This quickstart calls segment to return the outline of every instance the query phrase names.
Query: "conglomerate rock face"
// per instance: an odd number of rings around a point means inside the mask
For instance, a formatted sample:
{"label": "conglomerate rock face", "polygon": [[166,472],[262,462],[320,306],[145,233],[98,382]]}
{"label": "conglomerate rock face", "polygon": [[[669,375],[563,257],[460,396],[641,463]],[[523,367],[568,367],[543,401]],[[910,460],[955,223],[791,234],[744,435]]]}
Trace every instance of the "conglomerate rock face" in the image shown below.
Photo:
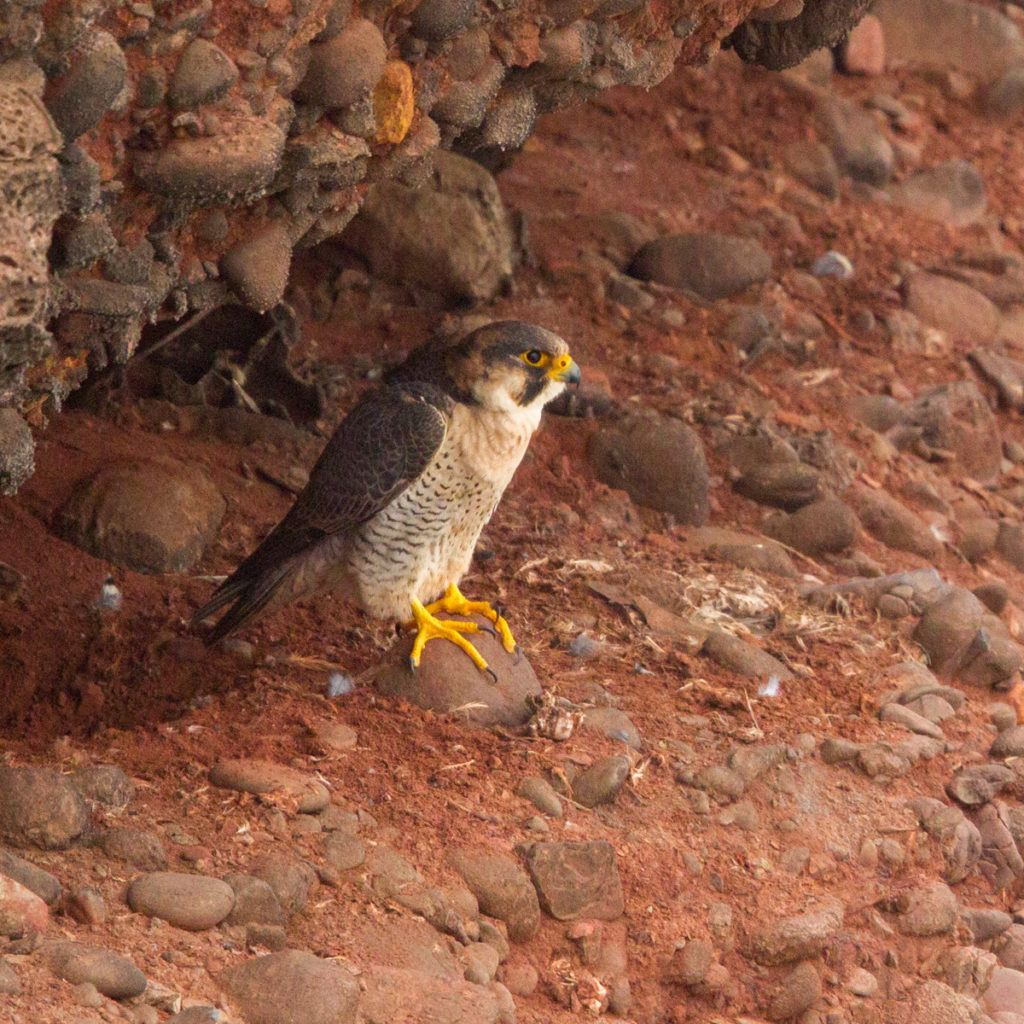
{"label": "conglomerate rock face", "polygon": [[88,373],[132,356],[146,321],[174,319],[233,300],[262,311],[276,305],[283,292],[293,251],[340,234],[378,181],[415,185],[429,179],[432,153],[449,148],[487,160],[524,144],[538,115],[619,84],[655,85],[679,62],[703,63],[753,7],[752,0],[407,0],[396,3],[343,0],[166,0],[114,3],[97,0],[14,0],[0,12],[0,405],[14,408],[37,426]]}

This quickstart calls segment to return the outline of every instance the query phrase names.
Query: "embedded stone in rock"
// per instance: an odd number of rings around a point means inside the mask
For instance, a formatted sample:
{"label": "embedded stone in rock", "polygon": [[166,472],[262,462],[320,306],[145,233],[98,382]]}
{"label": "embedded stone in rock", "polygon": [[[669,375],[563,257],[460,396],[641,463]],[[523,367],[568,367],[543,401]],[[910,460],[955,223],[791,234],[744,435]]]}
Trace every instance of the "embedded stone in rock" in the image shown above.
{"label": "embedded stone in rock", "polygon": [[609,738],[618,740],[635,749],[640,749],[641,745],[640,735],[630,718],[618,708],[596,707],[583,710],[583,725]]}
{"label": "embedded stone in rock", "polygon": [[206,39],[196,38],[184,49],[167,91],[167,100],[170,106],[177,110],[191,110],[216,101],[228,91],[238,78],[239,72],[229,56],[221,49]]}
{"label": "embedded stone in rock", "polygon": [[0,494],[13,495],[32,474],[34,470],[34,441],[29,427],[14,408],[5,407],[0,409]]}
{"label": "embedded stone in rock", "polygon": [[898,903],[898,915],[897,926],[903,934],[923,937],[948,933],[955,925],[958,914],[958,904],[955,895],[948,886],[940,882],[932,882],[902,895]]}
{"label": "embedded stone in rock", "polygon": [[[424,648],[419,666],[414,672],[408,664],[414,638],[410,632],[394,644],[383,665],[374,670],[374,685],[382,694],[408,701],[422,708],[443,713],[457,712],[461,719],[482,726],[497,724],[509,726],[525,724],[531,713],[526,698],[541,695],[541,686],[534,671],[525,656],[507,652],[498,637],[482,632],[469,636],[470,641],[497,677],[497,682],[488,674],[480,670],[463,650],[447,640],[432,640]],[[478,623],[490,629],[491,624],[479,617]]]}
{"label": "embedded stone in rock", "polygon": [[990,747],[989,756],[997,758],[1024,757],[1024,725],[1019,725],[1000,732]]}
{"label": "embedded stone in rock", "polygon": [[515,245],[511,224],[492,175],[474,161],[440,150],[434,156],[433,173],[423,188],[411,188],[392,180],[379,183],[368,194],[362,207],[340,238],[340,243],[365,258],[373,274],[395,282],[419,284],[441,295],[450,303],[477,302],[492,298],[514,269]]}
{"label": "embedded stone in rock", "polygon": [[225,919],[228,925],[244,925],[252,923],[284,926],[287,918],[274,891],[268,883],[251,875],[239,873],[230,873],[223,878],[234,892],[234,902],[231,910]]}
{"label": "embedded stone in rock", "polygon": [[679,524],[702,526],[709,515],[708,472],[702,444],[699,437],[690,427],[676,419],[632,414],[616,424],[601,428],[589,441],[588,454],[597,478],[608,486],[626,491],[634,502],[673,515]]}
{"label": "embedded stone in rock", "polygon": [[462,878],[479,903],[481,912],[505,922],[508,926],[510,940],[519,943],[529,941],[540,926],[540,907],[536,890],[524,870],[506,855],[463,848],[450,851],[447,857],[448,863]]}
{"label": "embedded stone in rock", "polygon": [[387,47],[379,29],[370,21],[363,18],[355,18],[337,35],[325,42],[311,44],[309,67],[297,91],[299,99],[330,109],[348,106],[369,95],[383,73],[387,57]]}
{"label": "embedded stone in rock", "polygon": [[611,756],[599,760],[582,772],[573,780],[572,787],[573,798],[585,807],[592,807],[613,802],[629,776],[630,766],[629,758],[624,756]]}
{"label": "embedded stone in rock", "polygon": [[112,999],[128,999],[137,997],[146,989],[147,981],[145,975],[128,959],[110,951],[96,948],[72,941],[57,941],[43,946],[41,957],[54,974],[74,985],[90,983],[102,994]]}
{"label": "embedded stone in rock", "polygon": [[400,144],[406,137],[415,115],[415,99],[413,78],[409,65],[402,61],[392,61],[387,64],[381,77],[374,89],[372,98],[376,130],[373,141],[380,143]]}
{"label": "embedded stone in rock", "polygon": [[36,894],[20,883],[4,875],[0,875],[0,935],[9,938],[18,938],[29,932],[41,932],[46,929],[49,919],[49,913],[46,903]]}
{"label": "embedded stone in rock", "polygon": [[220,525],[225,509],[225,501],[205,472],[197,467],[169,460],[151,461],[129,460],[105,464],[95,475],[81,482],[58,515],[62,536],[97,557],[146,573],[184,572],[197,562]]}
{"label": "embedded stone in rock", "polygon": [[227,917],[234,905],[235,897],[230,885],[219,879],[202,875],[173,872],[154,872],[139,876],[130,885],[127,896],[128,903],[133,911],[152,917],[158,917],[177,927],[191,931],[199,931],[211,928]]}
{"label": "embedded stone in rock", "polygon": [[645,244],[634,256],[627,273],[633,277],[691,291],[710,301],[726,298],[768,278],[772,270],[772,258],[758,243],[750,239],[711,232],[664,236]]}
{"label": "embedded stone in rock", "polygon": [[298,950],[287,950],[248,960],[226,969],[220,974],[218,981],[227,998],[237,1007],[244,1019],[254,1024],[356,1024],[359,999],[359,985],[354,976],[335,963]]}
{"label": "embedded stone in rock", "polygon": [[818,956],[838,933],[843,921],[844,907],[835,900],[820,908],[804,914],[779,919],[760,928],[752,934],[747,944],[747,954],[761,965],[770,966],[808,959]]}
{"label": "embedded stone in rock", "polygon": [[277,220],[263,230],[239,243],[220,258],[220,270],[239,299],[248,307],[262,313],[276,306],[282,299],[288,279],[292,256],[292,244],[287,225]]}
{"label": "embedded stone in rock", "polygon": [[1000,319],[999,310],[992,301],[971,286],[944,276],[917,271],[906,278],[903,286],[905,307],[925,322],[969,343],[983,345],[993,340],[997,335]]}
{"label": "embedded stone in rock", "polygon": [[838,166],[828,146],[821,142],[806,140],[799,140],[786,146],[783,152],[783,160],[788,171],[800,182],[831,200],[838,198],[840,186],[840,174]]}
{"label": "embedded stone in rock", "polygon": [[61,895],[61,886],[56,877],[25,860],[5,850],[0,849],[0,874],[19,883],[42,899],[47,904],[51,906],[57,903]]}
{"label": "embedded stone in rock", "polygon": [[821,978],[811,962],[805,961],[796,966],[783,980],[781,990],[773,997],[767,1012],[768,1019],[774,1021],[788,1020],[797,1017],[816,1003],[822,992]]}
{"label": "embedded stone in rock", "polygon": [[823,93],[817,104],[816,118],[841,170],[855,180],[876,187],[884,186],[891,175],[894,162],[894,151],[875,118],[854,102],[830,93]]}
{"label": "embedded stone in rock", "polygon": [[103,851],[109,857],[145,871],[159,871],[167,868],[167,855],[160,838],[151,832],[129,827],[114,827],[105,833],[102,840]]}
{"label": "embedded stone in rock", "polygon": [[982,765],[970,765],[960,769],[945,788],[949,796],[965,806],[980,806],[990,801],[1004,789],[1012,784],[1016,776],[1010,768],[1001,764],[990,763]]}
{"label": "embedded stone in rock", "polygon": [[115,38],[103,30],[92,30],[81,45],[72,53],[67,70],[48,86],[45,101],[50,114],[66,141],[71,142],[95,126],[110,108],[124,88],[127,72],[127,60]]}
{"label": "embedded stone in rock", "polygon": [[557,920],[573,920],[584,918],[610,921],[620,917],[624,909],[622,887],[613,847],[606,840],[586,842],[535,842],[527,852],[526,867],[537,890],[542,908]]}
{"label": "embedded stone in rock", "polygon": [[225,122],[223,134],[207,137],[173,139],[155,152],[137,152],[133,158],[133,172],[140,185],[148,191],[188,205],[205,206],[245,200],[259,195],[274,177],[280,165],[286,141],[285,133],[273,122],[255,117],[248,117]]}
{"label": "embedded stone in rock", "polygon": [[845,496],[867,532],[891,549],[913,553],[930,560],[935,559],[941,552],[941,545],[925,523],[907,508],[883,491],[856,484],[847,489]]}
{"label": "embedded stone in rock", "polygon": [[233,759],[218,762],[212,766],[209,772],[210,782],[215,786],[258,795],[271,795],[271,801],[276,798],[293,804],[297,813],[315,814],[325,809],[329,803],[330,795],[323,783],[296,769],[260,759]]}
{"label": "embedded stone in rock", "polygon": [[821,473],[813,467],[800,463],[770,463],[765,465],[748,469],[733,481],[733,489],[743,496],[758,503],[790,511],[794,511],[818,499],[821,495]]}
{"label": "embedded stone in rock", "polygon": [[35,846],[45,849],[62,849],[67,847],[84,832],[88,824],[88,810],[84,800],[67,777],[41,768],[22,768],[0,767],[0,835],[15,846]]}
{"label": "embedded stone in rock", "polygon": [[845,550],[855,544],[858,527],[857,519],[853,512],[845,503],[834,497],[826,497],[810,504],[789,515],[783,514],[774,515],[764,522],[762,529],[767,536],[812,557]]}
{"label": "embedded stone in rock", "polygon": [[888,190],[894,205],[910,210],[923,216],[956,227],[964,227],[978,222],[986,211],[986,201],[984,184],[977,169],[967,161],[959,159],[944,162],[930,168],[916,172]]}

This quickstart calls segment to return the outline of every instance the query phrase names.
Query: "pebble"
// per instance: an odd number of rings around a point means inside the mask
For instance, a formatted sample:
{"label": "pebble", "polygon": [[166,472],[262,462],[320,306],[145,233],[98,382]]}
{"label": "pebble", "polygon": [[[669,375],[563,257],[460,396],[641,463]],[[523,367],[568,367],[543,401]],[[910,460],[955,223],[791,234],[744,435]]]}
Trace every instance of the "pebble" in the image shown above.
{"label": "pebble", "polygon": [[324,858],[331,866],[340,871],[350,870],[363,864],[366,859],[366,849],[362,841],[353,835],[341,833],[329,836],[324,845]]}
{"label": "pebble", "polygon": [[109,829],[103,836],[102,841],[103,851],[107,856],[143,871],[164,871],[168,865],[167,856],[162,842],[159,837],[150,832],[130,827],[117,827]]}
{"label": "pebble", "polygon": [[474,0],[421,0],[412,13],[412,30],[418,37],[433,42],[439,42],[457,35],[469,25],[475,10]]}
{"label": "pebble", "polygon": [[860,752],[862,745],[839,737],[826,737],[821,744],[820,751],[822,760],[827,764],[832,765],[855,760]]}
{"label": "pebble", "polygon": [[547,780],[534,776],[529,776],[521,780],[517,790],[517,795],[531,802],[540,812],[558,820],[563,817],[563,809],[561,800],[558,795]]}
{"label": "pebble", "polygon": [[812,557],[843,551],[853,546],[856,540],[858,528],[857,519],[850,507],[836,497],[825,497],[810,504],[789,515],[781,514],[771,517],[762,524],[763,532],[771,538]]}
{"label": "pebble", "polygon": [[478,899],[481,912],[507,923],[512,942],[523,943],[533,937],[540,925],[540,906],[536,890],[525,871],[509,857],[499,853],[461,848],[450,851],[447,857],[448,863],[463,879],[469,889]]}
{"label": "pebble", "polygon": [[572,789],[573,798],[585,807],[593,807],[614,802],[618,794],[629,777],[631,766],[628,756],[618,755],[600,759],[581,773],[573,780]]}
{"label": "pebble", "polygon": [[887,704],[879,711],[879,716],[882,721],[895,723],[913,732],[942,740],[944,736],[942,729],[928,719],[907,707],[900,704]]}
{"label": "pebble", "polygon": [[241,925],[256,924],[276,926],[283,926],[286,922],[286,916],[275,892],[268,883],[251,875],[239,873],[228,873],[223,879],[231,888],[234,894],[233,905],[225,920],[228,925]]}
{"label": "pebble", "polygon": [[67,142],[71,142],[95,127],[121,93],[127,77],[127,62],[124,54],[114,37],[105,31],[93,29],[76,49],[66,71],[54,81],[48,91],[47,106],[51,116]]}
{"label": "pebble", "polygon": [[916,271],[906,278],[903,285],[904,301],[907,309],[926,323],[970,344],[983,345],[993,340],[998,333],[1000,314],[994,303],[980,292],[965,283],[941,275]]}
{"label": "pebble", "polygon": [[957,771],[945,788],[949,796],[965,806],[980,806],[990,801],[1004,789],[1014,783],[1015,775],[1011,769],[1002,764],[990,763],[981,765],[969,765]]}
{"label": "pebble", "polygon": [[811,853],[808,847],[801,846],[788,849],[781,855],[779,863],[781,868],[790,874],[797,875],[803,874],[809,864]]}
{"label": "pebble", "polygon": [[732,485],[736,492],[753,501],[792,512],[818,499],[821,495],[821,473],[813,467],[800,463],[770,463],[748,468],[733,480]]}
{"label": "pebble", "polygon": [[961,908],[960,917],[969,930],[974,943],[980,944],[996,938],[1006,932],[1014,922],[1011,916],[1003,911],[993,908]]}
{"label": "pebble", "polygon": [[729,297],[767,279],[772,273],[772,258],[757,242],[750,239],[712,232],[663,236],[644,245],[635,255],[628,271],[631,275],[640,279],[694,292],[705,300],[712,301]]}
{"label": "pebble", "polygon": [[293,859],[285,855],[269,853],[258,856],[250,865],[250,873],[268,883],[273,890],[286,913],[293,914],[301,912],[318,883],[316,871],[306,862]]}
{"label": "pebble", "polygon": [[0,874],[14,880],[34,893],[50,906],[56,904],[61,896],[61,887],[58,879],[48,872],[6,850],[0,849]]}
{"label": "pebble", "polygon": [[355,1021],[360,987],[354,976],[335,963],[298,950],[286,950],[254,958],[227,968],[219,976],[218,980],[226,996],[246,1020],[266,1022],[270,1024],[287,1019],[300,1019],[294,1016],[297,1007],[301,1009],[301,1020],[311,1022],[334,1022],[348,1024]]}
{"label": "pebble", "polygon": [[167,103],[175,110],[191,110],[216,101],[226,94],[239,77],[238,69],[228,55],[210,41],[200,37],[193,40],[183,51],[170,82],[167,92]]}
{"label": "pebble", "polygon": [[101,891],[95,887],[87,886],[82,886],[73,890],[66,895],[64,902],[64,909],[67,914],[80,923],[90,926],[96,926],[104,924],[107,918],[107,906]]}
{"label": "pebble", "polygon": [[102,994],[112,999],[128,999],[137,997],[146,989],[147,981],[145,976],[129,959],[104,949],[94,948],[78,942],[61,940],[46,944],[41,951],[42,958],[55,975],[74,985],[90,983]]}
{"label": "pebble", "polygon": [[209,772],[210,782],[215,786],[260,795],[270,794],[272,799],[281,799],[292,802],[296,813],[314,814],[324,810],[328,805],[330,797],[329,791],[322,783],[305,773],[293,768],[268,761],[255,759],[231,759],[218,762],[212,766]]}
{"label": "pebble", "polygon": [[897,926],[903,934],[922,937],[949,933],[955,925],[958,915],[958,904],[955,895],[949,886],[935,880],[901,895],[898,901],[898,914]]}
{"label": "pebble", "polygon": [[636,414],[599,429],[587,445],[588,458],[598,479],[611,487],[626,491],[634,503],[671,514],[679,525],[702,526],[709,516],[709,476],[702,442],[694,430],[675,418]]}
{"label": "pebble", "polygon": [[16,996],[21,994],[21,982],[17,973],[6,958],[0,957],[0,994]]}
{"label": "pebble", "polygon": [[830,901],[823,906],[800,915],[778,918],[765,924],[756,924],[749,939],[746,953],[761,965],[770,966],[804,960],[818,956],[838,933],[843,921],[843,906],[836,901]]}
{"label": "pebble", "polygon": [[910,210],[920,215],[954,227],[965,227],[978,222],[985,213],[987,205],[984,183],[977,169],[966,160],[957,159],[944,162],[927,169],[915,172],[899,183],[890,187],[889,194],[894,205]]}
{"label": "pebble", "polygon": [[1016,725],[1000,732],[992,743],[989,752],[989,756],[1003,759],[1024,756],[1024,725]]}
{"label": "pebble", "polygon": [[852,277],[854,273],[853,263],[843,254],[834,250],[831,250],[815,259],[810,269],[812,274],[817,277],[833,277],[843,281]]}
{"label": "pebble", "polygon": [[724,804],[737,799],[743,794],[746,788],[746,782],[743,776],[730,768],[720,765],[713,765],[701,769],[693,780],[693,785],[697,788],[708,793],[718,802]]}
{"label": "pebble", "polygon": [[129,887],[127,897],[129,905],[135,912],[162,919],[175,926],[190,931],[199,931],[211,928],[226,918],[234,906],[235,897],[231,886],[225,882],[208,876],[175,872],[153,872],[138,876]]}
{"label": "pebble", "polygon": [[1017,65],[1008,68],[992,82],[984,92],[983,109],[989,117],[1006,120],[1012,118],[1024,108],[1024,67]]}
{"label": "pebble", "polygon": [[714,950],[708,942],[698,938],[687,941],[683,947],[675,951],[666,969],[666,980],[689,987],[696,987],[703,982],[714,959]]}
{"label": "pebble", "polygon": [[581,918],[613,921],[622,915],[624,908],[622,887],[613,847],[605,840],[596,840],[587,842],[538,842],[531,845],[526,858],[526,866],[538,894],[541,907],[557,920],[575,920]]}
{"label": "pebble", "polygon": [[19,938],[27,933],[45,931],[49,921],[49,911],[46,903],[36,894],[20,883],[4,875],[0,875],[0,935],[10,938]]}
{"label": "pebble", "polygon": [[844,70],[849,74],[858,74],[868,76],[875,76],[883,74],[886,68],[884,31],[881,22],[870,13],[863,16],[851,30],[842,45],[842,61]]}
{"label": "pebble", "polygon": [[315,43],[310,47],[309,67],[297,91],[299,98],[326,108],[346,107],[370,94],[383,73],[387,58],[387,48],[380,31],[372,22],[363,18],[355,18],[337,35],[327,41]]}
{"label": "pebble", "polygon": [[855,485],[844,491],[844,498],[851,505],[861,524],[867,532],[891,549],[908,552],[933,561],[939,556],[942,546],[930,529],[919,517],[885,492],[861,485]]}
{"label": "pebble", "polygon": [[221,273],[228,282],[237,297],[248,307],[261,313],[274,308],[282,300],[288,280],[292,256],[292,244],[288,228],[283,222],[278,221],[238,243],[221,257],[219,265]]}
{"label": "pebble", "polygon": [[779,1021],[797,1017],[816,1003],[821,996],[822,990],[821,979],[813,964],[807,960],[795,966],[782,980],[782,987],[772,999],[767,1012],[768,1020]]}
{"label": "pebble", "polygon": [[499,964],[499,953],[493,946],[487,943],[471,943],[464,948],[463,954],[466,964],[464,975],[466,980],[478,985],[486,985],[495,977]]}
{"label": "pebble", "polygon": [[793,673],[783,662],[754,644],[723,630],[710,630],[701,648],[701,653],[728,670],[749,679],[766,680],[774,680],[778,683],[785,683],[793,678]]}
{"label": "pebble", "polygon": [[853,102],[837,95],[826,92],[821,95],[816,106],[816,119],[840,169],[854,180],[875,187],[883,187],[891,176],[895,158],[892,146],[872,115]]}
{"label": "pebble", "polygon": [[535,967],[527,961],[518,959],[502,965],[497,975],[499,981],[503,983],[513,996],[529,997],[536,991],[539,980],[539,976]]}
{"label": "pebble", "polygon": [[4,839],[16,846],[34,846],[44,849],[65,849],[87,829],[88,810],[84,799],[68,777],[47,769],[30,767],[20,768],[0,767],[0,832]]}
{"label": "pebble", "polygon": [[642,745],[640,734],[628,715],[616,708],[588,708],[583,711],[583,725],[611,739],[619,740],[634,749],[641,749]]}
{"label": "pebble", "polygon": [[841,177],[838,165],[830,148],[822,142],[807,140],[799,140],[786,146],[782,154],[784,163],[790,174],[800,182],[831,200],[839,198]]}
{"label": "pebble", "polygon": [[913,638],[925,651],[932,671],[940,678],[948,678],[955,675],[970,644],[977,634],[985,612],[983,605],[971,592],[958,587],[926,608],[913,633]]}

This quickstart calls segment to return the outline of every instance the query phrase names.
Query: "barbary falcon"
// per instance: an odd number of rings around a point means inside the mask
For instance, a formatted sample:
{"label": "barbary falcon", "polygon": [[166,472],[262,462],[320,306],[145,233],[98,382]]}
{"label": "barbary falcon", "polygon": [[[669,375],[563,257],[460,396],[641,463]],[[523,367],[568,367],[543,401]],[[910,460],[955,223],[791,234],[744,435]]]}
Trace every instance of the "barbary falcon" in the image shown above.
{"label": "barbary falcon", "polygon": [[539,423],[543,406],[581,376],[562,338],[536,325],[508,320],[481,327],[457,342],[435,341],[416,349],[353,408],[330,439],[288,514],[193,616],[193,627],[227,605],[231,606],[206,635],[207,645],[218,641],[270,606],[331,589],[375,617],[407,619],[410,611],[417,630],[410,661],[416,668],[427,640],[442,636],[462,648],[482,671],[490,671],[481,655],[464,635],[480,631],[475,622],[437,620],[436,612],[488,617],[509,653],[517,650],[507,622],[488,602],[466,600],[457,584],[469,568],[476,542],[516,470]]}

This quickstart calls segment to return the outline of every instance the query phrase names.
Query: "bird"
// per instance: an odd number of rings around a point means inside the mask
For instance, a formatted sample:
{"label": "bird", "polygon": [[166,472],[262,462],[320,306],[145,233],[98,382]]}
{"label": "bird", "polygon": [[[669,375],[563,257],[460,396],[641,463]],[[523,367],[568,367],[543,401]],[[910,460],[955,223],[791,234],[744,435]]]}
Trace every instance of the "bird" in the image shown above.
{"label": "bird", "polygon": [[409,663],[415,671],[427,641],[441,637],[459,646],[482,672],[497,676],[466,636],[487,629],[470,620],[439,620],[438,613],[485,617],[509,653],[519,653],[507,621],[488,601],[468,601],[457,585],[469,568],[479,535],[495,510],[540,423],[543,406],[581,378],[580,370],[562,337],[536,324],[512,320],[488,323],[458,339],[436,338],[415,349],[357,402],[330,438],[289,512],[192,617],[193,629],[226,606],[227,610],[204,636],[210,646],[273,606],[329,590],[349,600],[371,616],[409,622],[416,632]]}

